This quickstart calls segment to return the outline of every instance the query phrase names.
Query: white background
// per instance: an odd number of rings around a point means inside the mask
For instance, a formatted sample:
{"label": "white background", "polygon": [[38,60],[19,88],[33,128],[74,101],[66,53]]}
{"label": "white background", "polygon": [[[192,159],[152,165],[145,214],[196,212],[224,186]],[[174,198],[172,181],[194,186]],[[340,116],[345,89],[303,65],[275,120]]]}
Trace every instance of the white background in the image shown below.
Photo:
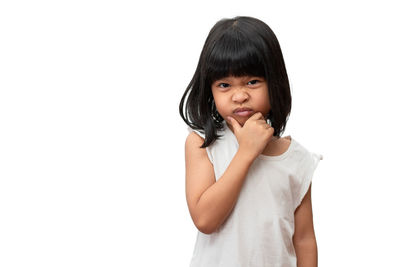
{"label": "white background", "polygon": [[399,266],[399,185],[398,160],[399,140],[398,113],[400,45],[398,11],[392,1],[149,1],[139,4],[133,1],[1,1],[0,9],[0,266],[189,266],[197,231],[189,215],[184,192],[184,144],[188,129],[178,114],[179,101],[194,72],[204,42],[211,27],[220,19],[241,15],[254,16],[266,22],[277,35],[284,55],[293,95],[293,108],[284,136],[290,135],[307,148],[324,156],[314,175],[312,189],[314,224],[318,246],[319,266]]}

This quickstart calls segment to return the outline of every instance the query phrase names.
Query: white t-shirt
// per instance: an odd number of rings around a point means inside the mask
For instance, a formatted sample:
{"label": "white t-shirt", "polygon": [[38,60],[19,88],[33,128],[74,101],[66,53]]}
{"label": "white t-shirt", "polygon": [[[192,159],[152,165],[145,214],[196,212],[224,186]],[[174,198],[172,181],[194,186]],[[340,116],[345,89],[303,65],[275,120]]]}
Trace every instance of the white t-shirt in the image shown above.
{"label": "white t-shirt", "polygon": [[[236,203],[231,213],[217,231],[210,234],[198,232],[190,267],[296,267],[296,256],[292,240],[294,232],[294,212],[301,202],[309,188],[314,171],[323,155],[310,152],[291,137],[291,142],[287,151],[277,156],[268,156],[261,154],[255,159],[249,170]],[[218,131],[218,135],[223,135],[206,149],[209,158],[213,166],[216,179],[220,178],[230,163],[237,151],[239,146],[236,137],[224,121],[224,129]],[[194,131],[200,135],[204,140],[204,134]],[[189,132],[194,130],[188,127]]]}

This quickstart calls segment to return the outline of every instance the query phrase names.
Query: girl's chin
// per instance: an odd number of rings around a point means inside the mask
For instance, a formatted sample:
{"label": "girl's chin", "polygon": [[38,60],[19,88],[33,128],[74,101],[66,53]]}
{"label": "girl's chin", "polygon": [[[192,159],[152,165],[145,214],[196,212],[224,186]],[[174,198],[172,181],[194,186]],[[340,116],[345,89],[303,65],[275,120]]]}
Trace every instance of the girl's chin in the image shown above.
{"label": "girl's chin", "polygon": [[[239,117],[235,116],[234,118],[243,128],[243,126],[248,119],[250,118],[248,117]],[[230,122],[226,119],[225,121],[228,123]]]}

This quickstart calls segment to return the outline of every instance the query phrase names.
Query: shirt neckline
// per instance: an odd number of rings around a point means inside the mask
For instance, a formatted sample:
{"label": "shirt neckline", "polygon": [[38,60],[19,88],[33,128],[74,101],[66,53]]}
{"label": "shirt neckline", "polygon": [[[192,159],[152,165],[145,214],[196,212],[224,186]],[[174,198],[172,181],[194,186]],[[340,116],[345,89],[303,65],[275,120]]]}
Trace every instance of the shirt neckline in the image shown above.
{"label": "shirt neckline", "polygon": [[[294,147],[296,142],[292,137],[291,135],[288,135],[290,142],[289,146],[282,154],[275,156],[270,156],[262,154],[259,154],[259,156],[257,158],[264,160],[269,160],[267,161],[276,160],[282,160],[284,159],[290,154]],[[224,130],[228,132],[231,136],[234,141],[237,148],[239,147],[239,145],[236,137],[229,127],[227,125],[226,121],[224,121]]]}

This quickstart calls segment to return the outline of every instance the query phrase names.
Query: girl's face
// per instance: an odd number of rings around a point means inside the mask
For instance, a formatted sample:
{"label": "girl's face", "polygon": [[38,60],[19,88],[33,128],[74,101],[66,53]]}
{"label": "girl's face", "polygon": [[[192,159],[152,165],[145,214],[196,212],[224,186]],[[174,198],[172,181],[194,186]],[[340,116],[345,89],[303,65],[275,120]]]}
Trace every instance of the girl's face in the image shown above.
{"label": "girl's face", "polygon": [[[265,116],[269,113],[270,109],[269,97],[267,84],[265,78],[249,76],[237,77],[230,76],[216,81],[211,85],[212,92],[217,110],[222,117],[227,121],[227,116],[231,116],[237,120],[242,127],[247,120],[247,119],[257,112],[261,112]],[[244,109],[241,111],[237,109]]]}

